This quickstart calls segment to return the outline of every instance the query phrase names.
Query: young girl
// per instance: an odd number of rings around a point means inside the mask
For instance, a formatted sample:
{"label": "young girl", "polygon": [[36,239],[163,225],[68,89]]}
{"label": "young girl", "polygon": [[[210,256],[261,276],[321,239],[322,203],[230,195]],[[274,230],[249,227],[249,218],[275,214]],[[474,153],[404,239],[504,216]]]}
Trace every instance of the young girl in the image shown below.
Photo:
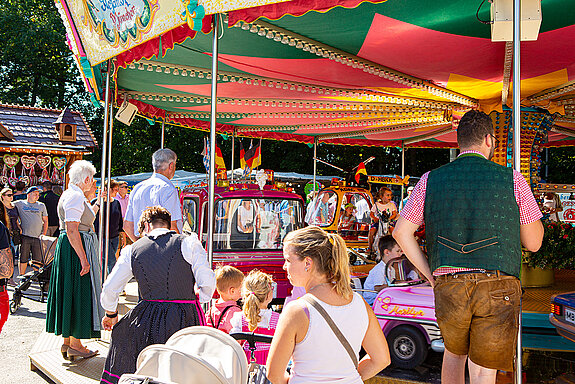
{"label": "young girl", "polygon": [[338,227],[338,230],[342,231],[349,230],[351,229],[356,220],[355,215],[354,217],[355,206],[351,203],[349,203],[345,205],[345,209],[342,215],[341,215]]}
{"label": "young girl", "polygon": [[[241,332],[247,333],[249,332],[261,335],[273,336],[279,318],[279,314],[267,308],[273,298],[272,277],[267,274],[257,270],[252,270],[244,280],[242,288],[243,308],[243,312],[239,312],[235,314],[231,321],[232,327],[231,334]],[[266,343],[261,343],[257,342],[255,354],[256,363],[265,365],[270,345]],[[243,346],[249,362],[251,359],[251,354],[247,341]]]}

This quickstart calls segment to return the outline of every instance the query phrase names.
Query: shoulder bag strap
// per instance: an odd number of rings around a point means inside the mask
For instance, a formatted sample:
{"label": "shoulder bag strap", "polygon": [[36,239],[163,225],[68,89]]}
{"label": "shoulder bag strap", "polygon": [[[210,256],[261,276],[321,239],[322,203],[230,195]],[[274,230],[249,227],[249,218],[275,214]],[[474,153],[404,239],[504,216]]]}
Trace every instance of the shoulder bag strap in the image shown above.
{"label": "shoulder bag strap", "polygon": [[334,333],[349,355],[356,369],[358,368],[358,362],[357,357],[351,346],[345,337],[322,306],[321,306],[313,296],[309,294],[305,294],[302,298],[314,307],[326,321]]}

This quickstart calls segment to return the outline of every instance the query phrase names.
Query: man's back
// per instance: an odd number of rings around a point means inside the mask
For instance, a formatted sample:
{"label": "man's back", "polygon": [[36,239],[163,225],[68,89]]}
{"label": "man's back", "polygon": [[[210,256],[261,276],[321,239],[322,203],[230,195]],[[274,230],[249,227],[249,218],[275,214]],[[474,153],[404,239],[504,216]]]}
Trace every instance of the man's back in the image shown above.
{"label": "man's back", "polygon": [[19,191],[16,191],[13,196],[13,201],[21,200],[25,200],[27,197],[26,193],[22,192],[24,191],[17,192]]}
{"label": "man's back", "polygon": [[168,178],[160,174],[154,173],[150,178],[136,185],[130,195],[125,220],[134,223],[136,236],[138,235],[137,224],[143,211],[149,207],[154,206],[160,206],[165,208],[170,212],[172,221],[177,221],[182,219],[179,197],[177,190],[173,185]]}
{"label": "man's back", "polygon": [[48,226],[58,226],[59,222],[57,210],[58,202],[60,197],[52,191],[50,189],[49,191],[43,192],[40,196],[39,201],[45,204],[48,214]]}

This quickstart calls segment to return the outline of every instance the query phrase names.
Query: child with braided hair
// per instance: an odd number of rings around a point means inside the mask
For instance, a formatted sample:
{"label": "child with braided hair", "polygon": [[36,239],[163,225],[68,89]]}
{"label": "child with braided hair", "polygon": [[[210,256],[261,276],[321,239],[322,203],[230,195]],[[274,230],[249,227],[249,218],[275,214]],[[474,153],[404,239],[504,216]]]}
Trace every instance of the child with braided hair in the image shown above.
{"label": "child with braided hair", "polygon": [[[270,275],[258,270],[252,270],[244,280],[242,288],[243,307],[243,311],[235,314],[231,320],[232,328],[229,334],[241,332],[260,335],[273,336],[278,322],[279,314],[267,308],[273,298],[273,280]],[[256,349],[255,353],[256,363],[265,365],[270,345],[266,343],[256,342]],[[244,349],[249,362],[250,360],[250,352],[248,343],[244,343]]]}

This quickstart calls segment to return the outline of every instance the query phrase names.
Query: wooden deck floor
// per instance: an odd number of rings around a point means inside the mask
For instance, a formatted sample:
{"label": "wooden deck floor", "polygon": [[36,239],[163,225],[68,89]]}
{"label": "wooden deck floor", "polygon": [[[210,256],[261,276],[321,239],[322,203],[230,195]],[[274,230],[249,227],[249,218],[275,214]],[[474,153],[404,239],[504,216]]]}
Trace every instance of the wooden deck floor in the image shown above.
{"label": "wooden deck floor", "polygon": [[[39,369],[56,383],[63,384],[95,384],[99,382],[106,358],[110,336],[110,332],[103,332],[101,340],[91,340],[86,343],[88,348],[98,350],[101,354],[90,359],[77,361],[72,363],[63,359],[60,352],[61,338],[52,334],[44,333],[39,337],[29,355],[32,369]],[[570,291],[575,291],[575,271],[557,271],[555,277],[555,285],[545,288],[526,288],[523,298],[523,311],[542,316],[549,313],[549,303],[553,294]],[[126,288],[126,296],[121,297],[119,309],[122,315],[137,303],[137,283],[129,283]],[[385,384],[389,383],[404,384],[421,383],[417,381],[381,376],[377,376],[365,382],[371,384]],[[498,378],[498,383],[511,382],[510,378],[502,376]]]}

